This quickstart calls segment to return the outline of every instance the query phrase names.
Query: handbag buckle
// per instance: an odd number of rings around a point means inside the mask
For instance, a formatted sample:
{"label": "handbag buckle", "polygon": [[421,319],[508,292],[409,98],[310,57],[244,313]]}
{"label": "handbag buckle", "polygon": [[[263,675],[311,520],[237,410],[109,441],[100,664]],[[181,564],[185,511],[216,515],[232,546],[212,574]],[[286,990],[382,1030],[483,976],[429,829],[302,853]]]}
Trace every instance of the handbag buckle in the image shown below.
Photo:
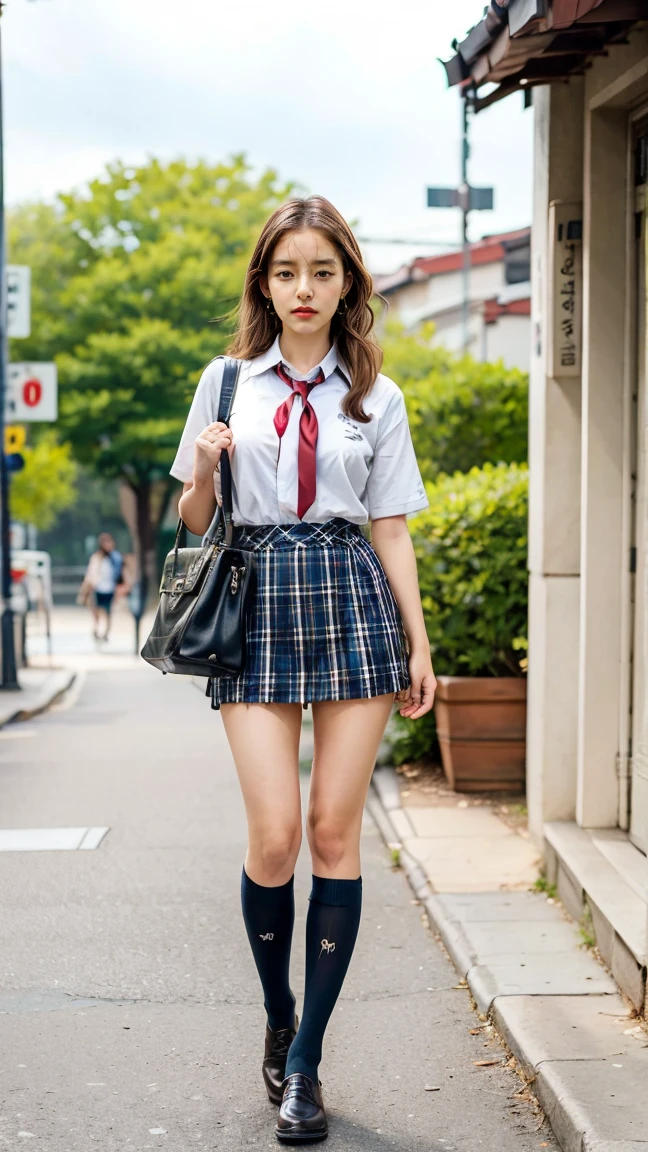
{"label": "handbag buckle", "polygon": [[245,572],[245,566],[239,567],[232,565],[231,568],[232,577],[231,575],[230,590],[231,594],[234,595],[239,591],[239,583]]}

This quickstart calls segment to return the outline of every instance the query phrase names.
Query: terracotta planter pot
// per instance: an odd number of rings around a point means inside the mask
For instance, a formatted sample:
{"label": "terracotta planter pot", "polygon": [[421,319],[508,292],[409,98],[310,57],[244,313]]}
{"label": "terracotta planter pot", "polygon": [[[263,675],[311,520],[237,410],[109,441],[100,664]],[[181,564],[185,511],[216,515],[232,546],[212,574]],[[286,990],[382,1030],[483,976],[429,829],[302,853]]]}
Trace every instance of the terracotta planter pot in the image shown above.
{"label": "terracotta planter pot", "polygon": [[523,791],[525,783],[526,739],[526,679],[509,677],[496,678],[439,676],[435,700],[435,714],[444,770],[451,787],[457,791]]}

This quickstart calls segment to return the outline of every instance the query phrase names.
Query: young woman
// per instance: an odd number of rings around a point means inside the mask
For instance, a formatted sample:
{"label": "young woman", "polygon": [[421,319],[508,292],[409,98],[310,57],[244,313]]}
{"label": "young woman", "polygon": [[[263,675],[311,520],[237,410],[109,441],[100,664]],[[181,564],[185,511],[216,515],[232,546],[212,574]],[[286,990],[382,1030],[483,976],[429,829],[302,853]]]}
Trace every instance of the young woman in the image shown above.
{"label": "young woman", "polygon": [[[109,640],[112,604],[119,585],[123,585],[123,557],[116,547],[115,541],[110,533],[103,532],[98,535],[98,548],[90,557],[77,602],[81,604],[90,606],[93,619],[93,635],[95,640],[105,642]],[[100,631],[103,618],[105,631]]]}
{"label": "young woman", "polygon": [[[216,359],[201,377],[171,474],[185,483],[179,511],[188,528],[199,535],[207,531],[220,493],[218,471],[221,452],[228,451],[232,463],[234,542],[257,551],[257,595],[248,631],[246,667],[240,676],[214,679],[212,703],[221,710],[247,812],[249,843],[242,876],[242,914],[263,989],[267,1020],[263,1076],[270,1101],[280,1105],[276,1134],[281,1141],[313,1141],[328,1135],[318,1073],[324,1031],[339,996],[354,947],[360,919],[362,886],[359,847],[363,808],[378,748],[395,698],[403,715],[416,720],[431,709],[435,684],[406,515],[428,505],[413,449],[402,392],[379,371],[383,354],[370,339],[372,282],[350,229],[335,208],[321,196],[285,203],[265,225],[247,271],[238,330],[230,351],[243,362],[229,426],[215,421],[223,361]],[[288,975],[294,917],[293,874],[302,834],[298,755],[302,708],[311,703],[315,744],[307,822],[313,876],[306,930],[306,984],[302,1018],[299,1026]],[[371,545],[359,527],[371,522]]]}

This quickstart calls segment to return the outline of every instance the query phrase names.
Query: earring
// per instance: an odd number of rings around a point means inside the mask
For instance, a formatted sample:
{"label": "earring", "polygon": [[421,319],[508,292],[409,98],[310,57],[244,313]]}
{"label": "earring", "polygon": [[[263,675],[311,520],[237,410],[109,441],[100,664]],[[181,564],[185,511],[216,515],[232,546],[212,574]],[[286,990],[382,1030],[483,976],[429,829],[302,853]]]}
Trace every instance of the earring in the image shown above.
{"label": "earring", "polygon": [[266,308],[270,313],[271,316],[277,315],[274,309],[272,299],[270,295],[266,299]]}
{"label": "earring", "polygon": [[[343,294],[340,299],[339,305],[337,310],[337,314],[344,316],[348,311],[348,306],[345,299],[345,297]],[[342,309],[341,305],[345,305]]]}

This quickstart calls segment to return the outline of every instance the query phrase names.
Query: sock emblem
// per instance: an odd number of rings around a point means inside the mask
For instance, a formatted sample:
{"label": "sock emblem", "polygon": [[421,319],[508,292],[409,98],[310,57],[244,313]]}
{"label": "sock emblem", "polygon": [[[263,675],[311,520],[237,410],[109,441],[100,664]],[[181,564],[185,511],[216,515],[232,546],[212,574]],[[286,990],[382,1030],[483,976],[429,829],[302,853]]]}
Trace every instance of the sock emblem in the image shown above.
{"label": "sock emblem", "polygon": [[321,946],[320,957],[325,950],[329,954],[335,951],[336,946],[334,942],[329,943],[325,938],[321,942]]}
{"label": "sock emblem", "polygon": [[269,932],[265,934],[260,934],[260,939],[264,941],[272,941],[274,938],[274,933],[270,932]]}

